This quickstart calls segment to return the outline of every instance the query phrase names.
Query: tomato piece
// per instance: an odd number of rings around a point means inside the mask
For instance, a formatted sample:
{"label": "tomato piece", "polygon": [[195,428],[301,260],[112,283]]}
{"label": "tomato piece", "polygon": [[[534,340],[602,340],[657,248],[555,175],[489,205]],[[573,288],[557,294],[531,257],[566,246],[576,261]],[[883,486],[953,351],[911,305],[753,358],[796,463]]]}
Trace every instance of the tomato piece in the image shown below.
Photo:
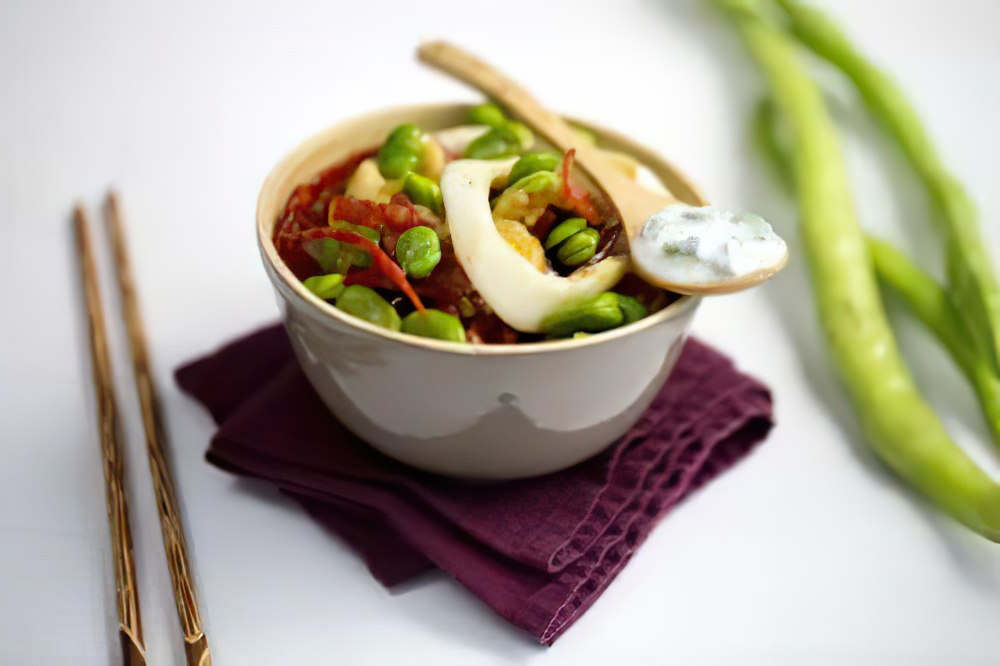
{"label": "tomato piece", "polygon": [[570,149],[564,155],[561,166],[562,196],[566,203],[566,207],[586,219],[590,226],[599,226],[601,222],[601,215],[597,209],[590,200],[589,192],[573,183],[571,179],[572,164],[575,156],[575,149]]}

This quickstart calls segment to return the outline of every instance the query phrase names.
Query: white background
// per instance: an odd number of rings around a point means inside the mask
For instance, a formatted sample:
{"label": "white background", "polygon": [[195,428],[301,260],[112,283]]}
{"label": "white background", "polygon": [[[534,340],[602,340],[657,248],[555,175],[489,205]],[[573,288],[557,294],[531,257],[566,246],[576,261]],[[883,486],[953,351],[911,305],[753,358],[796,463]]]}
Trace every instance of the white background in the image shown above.
{"label": "white background", "polygon": [[[5,292],[0,320],[0,663],[102,665],[114,651],[109,548],[79,290],[69,231],[70,206],[78,196],[95,206],[110,183],[123,193],[140,290],[166,408],[216,665],[589,663],[778,664],[996,663],[1000,650],[1000,548],[958,528],[894,482],[866,449],[822,351],[791,209],[745,146],[745,122],[761,83],[731,31],[701,4],[686,1],[613,3],[380,3],[357,3],[93,3],[5,3],[0,10],[0,225],[0,272]],[[704,303],[695,330],[774,387],[777,425],[768,442],[746,462],[672,513],[596,605],[551,650],[537,647],[448,578],[433,575],[392,594],[379,586],[352,553],[266,485],[240,481],[207,465],[201,457],[213,429],[209,417],[176,390],[171,369],[233,335],[274,319],[278,313],[254,247],[252,228],[256,190],[273,162],[305,136],[359,111],[403,103],[476,98],[467,89],[415,64],[412,51],[420,38],[443,36],[467,46],[522,80],[551,106],[628,132],[680,164],[716,203],[757,209],[772,219],[794,249],[790,268],[765,289]],[[854,0],[826,3],[870,54],[898,77],[932,130],[944,156],[977,200],[995,254],[1000,213],[996,160],[1000,111],[1000,5],[991,0]],[[898,240],[938,274],[941,245],[912,177],[834,76],[830,80],[864,223]],[[182,654],[116,308],[106,272],[104,284],[129,451],[132,505],[149,664],[180,664]],[[916,378],[955,434],[993,474],[1000,468],[970,391],[938,348],[889,301]]]}

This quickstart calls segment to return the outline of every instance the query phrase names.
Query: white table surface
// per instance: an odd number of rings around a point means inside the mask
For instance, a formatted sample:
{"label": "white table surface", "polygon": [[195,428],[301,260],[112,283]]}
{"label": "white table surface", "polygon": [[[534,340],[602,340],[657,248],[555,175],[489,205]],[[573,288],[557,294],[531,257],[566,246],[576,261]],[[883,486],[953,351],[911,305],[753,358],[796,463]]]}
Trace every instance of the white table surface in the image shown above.
{"label": "white table surface", "polygon": [[[869,454],[823,354],[791,209],[745,148],[745,119],[761,85],[732,32],[697,2],[582,3],[508,2],[478,5],[423,0],[404,11],[389,3],[163,3],[4,3],[0,11],[0,177],[3,235],[0,270],[5,286],[0,369],[0,663],[102,665],[114,651],[109,550],[87,357],[68,217],[77,196],[96,205],[109,183],[123,192],[140,290],[163,394],[216,664],[625,664],[986,664],[1000,659],[1000,548],[957,527],[898,485]],[[251,235],[256,190],[272,163],[306,135],[361,110],[417,101],[475,99],[468,90],[415,64],[411,53],[419,37],[450,37],[501,65],[553,106],[622,129],[667,154],[718,203],[754,208],[771,217],[793,246],[792,265],[768,288],[704,303],[695,330],[774,388],[777,428],[759,452],[670,515],[593,608],[552,649],[539,648],[444,575],[430,576],[395,593],[379,587],[353,553],[267,485],[240,481],[204,463],[202,455],[213,428],[208,416],[174,387],[170,371],[180,363],[278,314]],[[898,76],[931,128],[947,161],[976,197],[995,253],[1000,216],[996,161],[1000,110],[1000,5],[992,0],[827,2],[869,52]],[[939,247],[914,180],[834,76],[833,83],[864,223],[896,239],[939,272]],[[182,655],[117,312],[106,271],[104,277],[126,433],[142,607],[151,665],[182,663]],[[920,384],[960,441],[995,474],[1000,469],[970,391],[938,347],[893,304],[902,342]]]}

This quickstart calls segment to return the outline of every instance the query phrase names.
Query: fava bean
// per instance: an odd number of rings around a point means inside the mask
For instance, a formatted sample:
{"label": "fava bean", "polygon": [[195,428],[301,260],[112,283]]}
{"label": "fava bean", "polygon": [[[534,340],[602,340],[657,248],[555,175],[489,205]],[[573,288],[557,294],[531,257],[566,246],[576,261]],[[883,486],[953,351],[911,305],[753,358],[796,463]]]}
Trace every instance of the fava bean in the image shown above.
{"label": "fava bean", "polygon": [[496,159],[516,155],[521,148],[518,136],[506,126],[493,127],[469,143],[465,150],[464,157],[472,159]]}
{"label": "fava bean", "polygon": [[508,178],[509,183],[516,183],[527,176],[540,171],[554,171],[561,161],[561,156],[555,153],[547,152],[541,152],[537,153],[528,153],[524,155],[513,165]]}
{"label": "fava bean", "polygon": [[348,244],[343,244],[334,239],[323,238],[310,241],[303,244],[305,251],[316,260],[322,270],[328,273],[346,273],[352,265],[363,269],[372,265],[371,255],[366,251]]}
{"label": "fava bean", "polygon": [[567,336],[579,331],[590,332],[598,332],[610,329],[620,325],[624,321],[624,316],[619,304],[618,296],[611,292],[606,292],[596,297],[567,305],[544,318],[541,323],[541,328],[543,332],[555,337]]}
{"label": "fava bean", "polygon": [[401,328],[402,332],[418,336],[456,342],[466,342],[466,334],[461,321],[455,316],[436,309],[426,309],[422,311],[415,311],[403,318]]}
{"label": "fava bean", "polygon": [[560,183],[560,177],[556,174],[550,171],[538,171],[525,177],[508,187],[523,191],[530,194],[545,191],[556,191]]}
{"label": "fava bean", "polygon": [[486,125],[492,128],[503,131],[513,136],[522,150],[529,148],[534,142],[534,136],[530,129],[522,123],[508,119],[500,108],[492,103],[485,103],[472,108],[469,112],[467,117],[470,123],[481,125]]}
{"label": "fava bean", "polygon": [[423,131],[413,123],[406,123],[398,126],[391,132],[377,153],[376,160],[381,174],[388,179],[396,179],[404,177],[408,172],[416,170],[420,164],[424,148],[422,141]]}
{"label": "fava bean", "polygon": [[473,317],[476,313],[476,307],[468,297],[462,296],[458,302],[458,308],[462,317],[467,318]]}
{"label": "fava bean", "polygon": [[399,331],[401,327],[401,320],[395,309],[373,289],[357,284],[345,287],[336,300],[336,307],[349,314],[390,330]]}
{"label": "fava bean", "polygon": [[344,289],[343,283],[344,275],[337,273],[331,273],[331,274],[312,276],[303,281],[303,285],[318,297],[325,300],[336,299]]}
{"label": "fava bean", "polygon": [[596,229],[588,228],[574,234],[559,245],[556,254],[558,261],[567,266],[575,266],[586,262],[594,256],[599,241],[600,235]]}
{"label": "fava bean", "polygon": [[587,228],[587,221],[582,218],[576,217],[565,220],[554,227],[547,236],[544,246],[546,250],[552,249],[575,234]]}
{"label": "fava bean", "polygon": [[504,124],[508,120],[503,112],[496,104],[490,103],[485,103],[476,106],[469,110],[467,117],[469,123],[480,125],[486,125],[492,127],[496,127]]}
{"label": "fava bean", "polygon": [[439,185],[429,178],[410,171],[406,176],[403,183],[402,191],[410,198],[412,202],[426,207],[432,210],[435,214],[440,215],[443,209],[442,196]]}
{"label": "fava bean", "polygon": [[395,254],[398,262],[408,276],[416,278],[423,278],[430,274],[441,258],[440,240],[432,228],[424,226],[418,226],[409,229],[402,233],[397,240]]}
{"label": "fava bean", "polygon": [[[340,258],[337,266],[347,265],[362,268],[369,268],[372,264],[372,258],[369,252],[358,247],[347,243],[341,243],[339,247]],[[354,224],[343,220],[332,220],[329,224],[330,228],[351,231],[364,237],[376,244],[380,242],[380,231],[363,225]],[[346,268],[341,272],[346,273]]]}
{"label": "fava bean", "polygon": [[309,241],[303,243],[302,247],[319,265],[324,272],[333,273],[345,273],[350,266],[349,260],[345,265],[341,261],[340,244],[337,240],[323,238]]}
{"label": "fava bean", "polygon": [[619,307],[623,314],[624,319],[623,324],[629,324],[643,318],[647,315],[647,310],[645,306],[633,297],[616,293],[618,300]]}
{"label": "fava bean", "polygon": [[334,229],[339,229],[354,232],[372,241],[374,244],[379,244],[381,235],[379,230],[367,226],[356,224],[342,220],[333,220],[329,222],[329,226]]}
{"label": "fava bean", "polygon": [[509,121],[505,127],[516,137],[519,146],[521,150],[525,150],[531,147],[534,143],[534,136],[531,130],[525,124],[515,121]]}

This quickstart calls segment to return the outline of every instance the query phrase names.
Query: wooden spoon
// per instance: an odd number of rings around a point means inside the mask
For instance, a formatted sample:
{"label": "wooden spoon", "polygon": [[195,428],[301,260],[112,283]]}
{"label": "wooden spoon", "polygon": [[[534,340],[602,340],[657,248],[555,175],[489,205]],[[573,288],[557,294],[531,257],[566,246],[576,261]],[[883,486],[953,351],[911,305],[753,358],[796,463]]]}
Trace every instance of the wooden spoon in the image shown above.
{"label": "wooden spoon", "polygon": [[[486,63],[447,42],[437,41],[422,44],[418,49],[418,56],[421,61],[451,75],[477,89],[506,108],[559,151],[575,150],[575,162],[604,194],[623,222],[630,245],[651,215],[679,201],[671,195],[655,192],[627,178],[609,164],[603,156],[586,143],[581,141],[565,121],[543,107],[521,86]],[[762,270],[719,281],[700,283],[679,283],[669,282],[648,270],[639,261],[633,261],[633,268],[645,281],[655,286],[677,293],[699,295],[731,293],[755,286],[767,280],[783,268],[787,260],[787,252],[779,262]]]}

